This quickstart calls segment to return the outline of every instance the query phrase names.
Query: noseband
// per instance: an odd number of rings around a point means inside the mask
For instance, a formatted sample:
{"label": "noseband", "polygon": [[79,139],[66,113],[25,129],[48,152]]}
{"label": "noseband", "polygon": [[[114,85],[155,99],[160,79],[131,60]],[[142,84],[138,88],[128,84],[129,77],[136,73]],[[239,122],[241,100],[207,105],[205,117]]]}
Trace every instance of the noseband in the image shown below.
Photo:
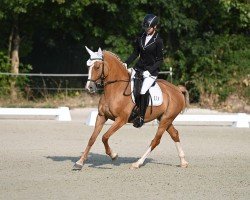
{"label": "noseband", "polygon": [[[89,81],[94,82],[97,86],[104,87],[105,84],[104,81],[107,76],[105,76],[104,71],[104,62],[102,65],[102,71],[100,76],[96,79],[95,80],[91,79],[87,79],[87,81]],[[99,83],[95,83],[99,80],[101,80],[101,82]]]}
{"label": "noseband", "polygon": [[[101,88],[104,88],[106,85],[118,82],[128,82],[129,84],[130,80],[130,76],[128,80],[114,80],[105,82],[104,79],[105,81],[105,79],[108,75],[105,76],[104,71],[104,58],[102,59],[98,59],[102,61],[103,61],[102,68],[102,72],[100,76],[96,79],[95,80],[91,79],[87,79],[87,81],[89,81],[93,82],[98,86]],[[99,83],[95,83],[99,80],[101,80],[101,82]],[[126,90],[128,86],[129,85],[127,85]]]}

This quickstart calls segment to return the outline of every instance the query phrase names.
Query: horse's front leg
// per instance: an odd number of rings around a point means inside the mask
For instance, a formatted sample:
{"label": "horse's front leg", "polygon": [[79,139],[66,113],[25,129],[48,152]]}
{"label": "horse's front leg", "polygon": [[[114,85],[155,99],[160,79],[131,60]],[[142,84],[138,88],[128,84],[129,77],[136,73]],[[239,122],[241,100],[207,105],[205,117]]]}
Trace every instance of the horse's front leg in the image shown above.
{"label": "horse's front leg", "polygon": [[106,154],[110,156],[112,160],[115,160],[118,156],[118,154],[113,152],[110,147],[108,143],[108,141],[111,135],[112,135],[127,122],[126,120],[119,117],[118,116],[115,120],[115,121],[105,134],[103,135],[102,140],[102,141],[105,147],[106,153]]}
{"label": "horse's front leg", "polygon": [[95,127],[95,128],[88,142],[88,144],[84,151],[83,152],[80,158],[75,164],[73,167],[73,170],[81,170],[83,166],[84,162],[87,158],[90,150],[92,146],[96,140],[97,137],[102,129],[104,124],[107,120],[105,116],[102,116],[98,115],[96,120]]}

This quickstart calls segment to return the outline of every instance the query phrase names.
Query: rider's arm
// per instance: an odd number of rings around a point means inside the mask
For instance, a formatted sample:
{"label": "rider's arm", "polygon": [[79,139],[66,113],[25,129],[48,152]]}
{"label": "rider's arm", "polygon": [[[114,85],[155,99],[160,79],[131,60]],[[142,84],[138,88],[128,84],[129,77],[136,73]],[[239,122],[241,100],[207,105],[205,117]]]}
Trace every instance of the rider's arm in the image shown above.
{"label": "rider's arm", "polygon": [[128,58],[125,62],[128,66],[139,56],[139,50],[140,52],[139,47],[139,42],[137,38],[134,43],[134,51],[133,52]]}
{"label": "rider's arm", "polygon": [[160,40],[158,40],[156,47],[156,61],[153,66],[152,66],[147,70],[151,73],[158,69],[162,65],[163,61],[163,42],[161,38]]}

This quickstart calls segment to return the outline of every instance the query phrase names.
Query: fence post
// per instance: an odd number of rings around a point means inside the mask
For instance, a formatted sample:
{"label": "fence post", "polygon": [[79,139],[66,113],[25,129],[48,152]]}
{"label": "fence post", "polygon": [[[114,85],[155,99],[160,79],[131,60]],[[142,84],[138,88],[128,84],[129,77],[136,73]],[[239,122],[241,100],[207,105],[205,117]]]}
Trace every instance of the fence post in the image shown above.
{"label": "fence post", "polygon": [[172,67],[170,67],[170,78],[172,84],[172,76],[173,74]]}
{"label": "fence post", "polygon": [[58,112],[58,120],[61,121],[71,121],[71,117],[70,112],[68,107],[59,107],[58,110],[59,114]]}
{"label": "fence post", "polygon": [[235,127],[240,128],[249,128],[249,124],[248,120],[249,121],[246,113],[238,113],[237,118],[237,120],[234,124]]}

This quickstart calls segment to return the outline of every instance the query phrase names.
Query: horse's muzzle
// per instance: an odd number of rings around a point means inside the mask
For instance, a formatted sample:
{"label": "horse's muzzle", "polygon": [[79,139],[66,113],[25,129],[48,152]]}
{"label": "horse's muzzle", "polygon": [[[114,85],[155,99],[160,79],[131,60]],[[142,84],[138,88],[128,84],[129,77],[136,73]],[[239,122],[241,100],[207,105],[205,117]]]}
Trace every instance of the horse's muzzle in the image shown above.
{"label": "horse's muzzle", "polygon": [[92,81],[87,81],[85,88],[88,92],[93,93],[95,93],[97,90],[96,84]]}

